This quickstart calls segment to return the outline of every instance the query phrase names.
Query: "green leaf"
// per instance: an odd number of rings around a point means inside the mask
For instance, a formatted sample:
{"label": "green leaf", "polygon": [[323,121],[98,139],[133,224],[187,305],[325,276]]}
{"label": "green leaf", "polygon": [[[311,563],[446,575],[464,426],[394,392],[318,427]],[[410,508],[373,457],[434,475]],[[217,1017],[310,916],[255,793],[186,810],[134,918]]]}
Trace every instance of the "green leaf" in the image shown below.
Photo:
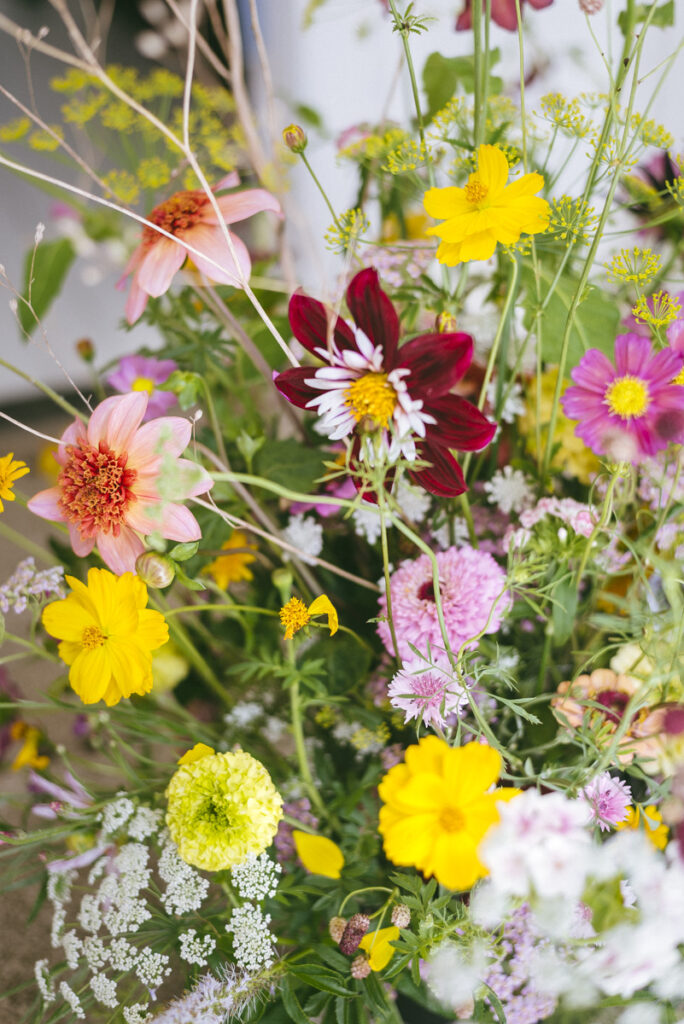
{"label": "green leaf", "polygon": [[300,492],[309,493],[313,490],[314,482],[321,474],[323,470],[322,458],[318,451],[306,447],[293,438],[280,441],[270,441],[255,457],[255,472],[273,482]]}
{"label": "green leaf", "polygon": [[[674,21],[675,9],[674,0],[668,0],[656,9],[650,23],[651,25],[663,28],[674,26]],[[652,5],[648,4],[638,4],[636,8],[635,19],[637,23],[645,21],[648,15]],[[627,32],[628,18],[627,11],[621,11],[618,16],[618,25],[623,35]]]}
{"label": "green leaf", "polygon": [[349,990],[348,982],[342,979],[339,974],[316,963],[298,963],[290,967],[290,974],[311,987],[334,995],[343,998],[349,998],[355,994]]}
{"label": "green leaf", "polygon": [[5,637],[6,627],[4,615],[0,611],[0,647],[3,643]]}
{"label": "green leaf", "polygon": [[169,553],[169,557],[178,562],[183,562],[195,555],[199,547],[199,541],[195,541],[193,542],[186,542],[175,545]]}
{"label": "green leaf", "polygon": [[338,997],[335,1001],[335,1012],[337,1024],[351,1024],[353,1018],[352,1009],[352,1005],[348,998]]}
{"label": "green leaf", "polygon": [[[423,86],[427,99],[428,109],[424,112],[426,120],[430,120],[452,97],[461,88],[467,93],[473,93],[475,87],[474,56],[446,57],[436,52],[429,55],[423,69]],[[503,86],[502,79],[490,75],[489,95],[500,93]],[[500,52],[497,48],[490,52],[490,67],[499,60]]]}
{"label": "green leaf", "polygon": [[314,1024],[304,1012],[294,992],[291,988],[289,982],[286,981],[283,985],[281,991],[283,1005],[290,1019],[296,1024]]}
{"label": "green leaf", "polygon": [[187,574],[182,571],[179,566],[176,566],[176,580],[188,589],[192,591],[202,591],[206,589],[203,583],[187,576]]}
{"label": "green leaf", "polygon": [[553,633],[553,641],[555,646],[559,646],[567,642],[571,635],[576,617],[578,601],[577,587],[573,578],[559,582],[553,589],[553,609],[552,613]]}
{"label": "green leaf", "polygon": [[[38,320],[42,320],[54,299],[58,294],[76,255],[72,242],[68,238],[64,238],[39,244],[35,251],[35,259],[32,251],[27,254],[24,267],[24,285],[21,299],[19,300],[17,314],[22,330],[27,335],[31,335],[37,325]],[[31,301],[33,313],[25,303]]]}

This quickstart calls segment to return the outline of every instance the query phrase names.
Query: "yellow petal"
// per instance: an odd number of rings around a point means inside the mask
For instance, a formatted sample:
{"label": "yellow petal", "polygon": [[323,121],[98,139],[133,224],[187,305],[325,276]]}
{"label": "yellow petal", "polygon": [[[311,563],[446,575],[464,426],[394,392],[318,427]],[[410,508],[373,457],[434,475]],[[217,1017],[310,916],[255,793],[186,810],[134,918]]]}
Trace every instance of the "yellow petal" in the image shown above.
{"label": "yellow petal", "polygon": [[90,626],[95,626],[97,621],[74,596],[70,595],[66,598],[52,602],[45,607],[42,614],[42,622],[47,632],[57,639],[80,643],[85,629]]}
{"label": "yellow petal", "polygon": [[85,704],[92,704],[101,699],[109,685],[112,677],[111,664],[104,645],[90,649],[82,649],[71,666],[69,674],[69,681],[72,688]]}
{"label": "yellow petal", "polygon": [[478,152],[478,173],[481,183],[489,189],[488,199],[492,200],[504,187],[508,178],[509,166],[505,156],[498,147],[490,145],[480,145]]}
{"label": "yellow petal", "polygon": [[365,934],[360,943],[360,948],[369,954],[369,963],[372,971],[381,971],[386,967],[394,954],[395,950],[391,943],[399,939],[400,933],[399,928],[395,926],[384,928]]}
{"label": "yellow petal", "polygon": [[292,834],[298,857],[308,872],[336,879],[340,877],[341,870],[345,863],[343,854],[339,847],[331,840],[325,837],[294,830]]}
{"label": "yellow petal", "polygon": [[496,233],[494,229],[486,231],[479,232],[465,239],[460,244],[460,261],[464,262],[471,261],[481,261],[488,260],[494,253],[497,244]]}
{"label": "yellow petal", "polygon": [[444,775],[451,794],[453,804],[464,805],[481,796],[497,781],[501,771],[502,763],[500,754],[490,746],[476,742],[471,742],[460,748],[448,748],[444,763]]}
{"label": "yellow petal", "polygon": [[436,839],[431,866],[431,872],[440,884],[450,889],[462,891],[470,889],[479,878],[487,874],[487,870],[478,858],[476,846],[470,834],[466,830],[453,833],[444,832]]}
{"label": "yellow petal", "polygon": [[515,198],[534,195],[542,189],[544,185],[544,180],[543,176],[535,172],[531,172],[522,176],[506,187],[502,200],[505,203]]}
{"label": "yellow petal", "polygon": [[339,622],[337,612],[332,603],[326,595],[322,594],[315,599],[308,608],[308,613],[312,616],[320,614],[326,614],[331,637],[337,632]]}
{"label": "yellow petal", "polygon": [[462,243],[451,243],[441,242],[436,253],[436,258],[438,262],[446,266],[455,266],[464,261],[461,256]]}
{"label": "yellow petal", "polygon": [[434,188],[427,190],[424,196],[424,208],[429,215],[437,219],[448,219],[468,212],[473,208],[465,196],[465,189],[457,187],[447,187],[445,188]]}
{"label": "yellow petal", "polygon": [[209,746],[201,742],[196,744],[181,757],[177,763],[181,765],[189,764],[199,760],[207,756],[215,754],[215,750]]}

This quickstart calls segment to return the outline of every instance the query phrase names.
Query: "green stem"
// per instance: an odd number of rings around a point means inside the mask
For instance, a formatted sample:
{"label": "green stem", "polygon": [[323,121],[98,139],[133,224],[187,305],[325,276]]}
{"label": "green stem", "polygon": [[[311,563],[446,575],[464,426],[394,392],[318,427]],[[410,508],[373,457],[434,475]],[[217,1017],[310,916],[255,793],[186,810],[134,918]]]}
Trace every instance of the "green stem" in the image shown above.
{"label": "green stem", "polygon": [[[299,680],[295,679],[290,688],[290,702],[292,729],[294,739],[299,771],[308,795],[312,803],[323,817],[328,817],[328,812],[317,790],[309,764],[305,744],[303,728],[303,721],[299,685]],[[294,668],[294,649],[291,641],[287,641],[288,647],[291,652],[290,661]]]}
{"label": "green stem", "polygon": [[46,384],[41,381],[22,371],[0,357],[0,366],[6,368],[32,385],[42,392],[61,408],[70,415],[79,419],[83,422],[87,422],[87,416],[80,412],[64,398]]}
{"label": "green stem", "polygon": [[393,618],[390,578],[388,545],[386,523],[386,499],[384,495],[384,488],[382,485],[378,492],[379,502],[381,533],[381,542],[387,613],[393,647],[394,657],[399,663],[399,651]]}
{"label": "green stem", "polygon": [[301,152],[300,155],[302,160],[325,202],[333,219],[333,221],[338,230],[342,230],[334,209],[323,187],[304,152]]}
{"label": "green stem", "polygon": [[577,573],[577,591],[580,588],[585,569],[591,553],[591,550],[597,537],[604,529],[613,511],[613,495],[616,484],[619,477],[617,472],[613,472],[607,490],[604,501],[601,515],[592,532],[587,541]]}
{"label": "green stem", "polygon": [[41,561],[51,565],[55,565],[60,564],[58,559],[39,545],[35,543],[23,534],[15,530],[7,524],[0,521],[0,535],[15,545]]}

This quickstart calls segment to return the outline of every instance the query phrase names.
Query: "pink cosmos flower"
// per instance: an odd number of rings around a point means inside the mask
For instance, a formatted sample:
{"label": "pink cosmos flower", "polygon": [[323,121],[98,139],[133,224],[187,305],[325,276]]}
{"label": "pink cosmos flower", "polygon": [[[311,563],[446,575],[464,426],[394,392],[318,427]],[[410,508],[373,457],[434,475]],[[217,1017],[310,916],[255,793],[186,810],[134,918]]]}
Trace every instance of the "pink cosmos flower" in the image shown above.
{"label": "pink cosmos flower", "polygon": [[168,498],[182,500],[208,491],[212,485],[211,477],[201,466],[179,457],[190,441],[192,426],[189,420],[178,417],[161,417],[141,426],[148,404],[147,392],[132,392],[127,395],[107,398],[97,406],[86,426],[77,419],[64,431],[55,457],[60,467],[57,485],[39,493],[27,503],[30,510],[45,519],[67,523],[73,550],[79,556],[87,556],[96,546],[105,564],[115,573],[135,572],[135,561],[144,549],[143,536],[155,532],[168,539],[181,542],[198,540],[201,536],[199,525],[188,509]]}
{"label": "pink cosmos flower", "polygon": [[599,774],[582,790],[581,795],[586,801],[590,809],[593,823],[598,824],[602,832],[617,824],[626,820],[632,800],[631,788],[627,783],[612,776],[607,770]]}
{"label": "pink cosmos flower", "polygon": [[[515,0],[492,0],[491,7],[491,18],[493,22],[503,28],[513,32],[517,31],[518,26]],[[456,31],[469,30],[472,26],[472,0],[466,0],[464,9],[458,17],[456,23]],[[550,5],[554,0],[527,0],[534,9],[541,9]],[[526,0],[520,0],[521,14]],[[482,0],[484,6],[486,0]]]}
{"label": "pink cosmos flower", "polygon": [[[250,276],[251,260],[244,242],[233,233],[231,237],[237,261],[233,257],[209,199],[203,190],[180,191],[152,210],[147,219],[174,236],[179,241],[173,241],[147,225],[143,227],[141,243],[133,253],[117,287],[123,287],[127,275],[134,274],[126,306],[126,318],[131,325],[140,317],[146,306],[149,296],[158,297],[167,291],[173,278],[188,257],[199,271],[212,281],[237,287]],[[272,194],[261,188],[218,196],[217,201],[226,225],[238,222],[266,209],[282,215],[280,204]],[[239,182],[238,174],[230,174],[216,186],[216,191],[235,187]]]}
{"label": "pink cosmos flower", "polygon": [[115,371],[108,376],[107,381],[110,387],[123,394],[133,391],[143,391],[148,393],[149,399],[143,422],[163,416],[176,401],[176,396],[171,392],[156,390],[155,385],[163,384],[178,367],[174,360],[159,360],[138,355],[124,356]]}
{"label": "pink cosmos flower", "polygon": [[[456,650],[480,632],[493,633],[497,631],[510,602],[508,595],[499,598],[505,586],[505,574],[491,555],[465,545],[459,548],[453,547],[436,554],[439,571],[440,590],[445,623],[451,647]],[[425,554],[413,561],[404,561],[390,578],[391,603],[399,657],[406,662],[416,657],[409,644],[426,653],[428,643],[439,652],[444,647],[435,602],[431,561]],[[387,621],[381,621],[376,629],[389,654],[393,653],[391,632]],[[379,599],[381,615],[387,615],[387,601],[384,593]]]}
{"label": "pink cosmos flower", "polygon": [[574,384],[566,390],[561,400],[566,417],[579,421],[574,431],[595,453],[608,455],[616,459],[636,463],[664,448],[672,441],[684,441],[684,412],[681,387],[673,382],[680,372],[682,359],[669,349],[654,353],[650,341],[633,333],[618,336],[615,343],[615,365],[598,349],[588,350],[571,374]]}
{"label": "pink cosmos flower", "polygon": [[388,690],[388,695],[392,706],[404,712],[406,722],[416,719],[427,726],[445,727],[447,715],[458,713],[467,702],[467,696],[463,688],[456,683],[447,667],[433,666],[415,657],[403,664],[401,669],[391,680]]}

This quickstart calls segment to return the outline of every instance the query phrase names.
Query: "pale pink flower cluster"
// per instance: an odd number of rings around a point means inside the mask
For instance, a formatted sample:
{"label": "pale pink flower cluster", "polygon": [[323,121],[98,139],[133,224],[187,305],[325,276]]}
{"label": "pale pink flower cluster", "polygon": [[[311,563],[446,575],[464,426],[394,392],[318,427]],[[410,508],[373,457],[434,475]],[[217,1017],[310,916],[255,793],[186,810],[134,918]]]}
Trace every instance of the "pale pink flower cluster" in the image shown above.
{"label": "pale pink flower cluster", "polygon": [[597,519],[594,511],[590,506],[570,498],[558,498],[554,496],[540,499],[533,508],[523,511],[519,516],[521,528],[516,530],[509,529],[506,534],[504,540],[509,550],[525,546],[530,537],[532,528],[539,522],[548,517],[558,518],[578,535],[588,538],[592,535]]}
{"label": "pale pink flower cluster", "polygon": [[463,687],[455,681],[447,663],[444,667],[430,664],[418,658],[414,658],[404,662],[399,672],[393,677],[388,689],[388,695],[392,706],[404,712],[407,723],[415,719],[427,726],[442,728],[446,725],[446,718],[451,714],[457,714],[467,703],[467,695]]}

